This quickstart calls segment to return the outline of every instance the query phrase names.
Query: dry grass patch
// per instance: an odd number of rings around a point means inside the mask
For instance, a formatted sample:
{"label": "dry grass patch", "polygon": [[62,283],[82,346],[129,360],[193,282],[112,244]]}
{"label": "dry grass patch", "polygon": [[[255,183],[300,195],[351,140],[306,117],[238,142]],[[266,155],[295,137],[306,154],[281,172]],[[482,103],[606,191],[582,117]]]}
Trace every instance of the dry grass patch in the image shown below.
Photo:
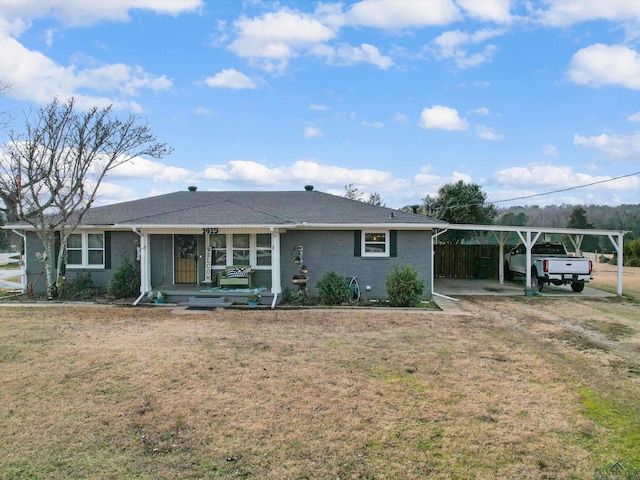
{"label": "dry grass patch", "polygon": [[[164,308],[3,308],[0,312],[0,428],[2,432],[0,478],[143,478],[258,478],[263,479],[338,478],[583,478],[616,457],[610,447],[625,451],[626,439],[613,441],[617,428],[585,412],[583,387],[599,395],[612,369],[603,363],[594,363],[588,384],[574,374],[581,352],[528,328],[551,321],[526,303],[494,298],[463,303],[477,315],[456,317],[418,311],[221,311],[185,316]],[[637,376],[614,380],[620,398],[637,394]],[[517,307],[529,312],[521,323],[513,314]],[[640,413],[637,401],[629,403],[625,414]],[[624,423],[624,433],[636,424]],[[636,330],[623,338],[636,339]]]}
{"label": "dry grass patch", "polygon": [[[612,293],[617,293],[617,265],[601,263],[594,263],[594,278],[589,282],[588,286]],[[640,303],[640,267],[623,267],[623,273],[622,277],[623,287],[623,295]]]}

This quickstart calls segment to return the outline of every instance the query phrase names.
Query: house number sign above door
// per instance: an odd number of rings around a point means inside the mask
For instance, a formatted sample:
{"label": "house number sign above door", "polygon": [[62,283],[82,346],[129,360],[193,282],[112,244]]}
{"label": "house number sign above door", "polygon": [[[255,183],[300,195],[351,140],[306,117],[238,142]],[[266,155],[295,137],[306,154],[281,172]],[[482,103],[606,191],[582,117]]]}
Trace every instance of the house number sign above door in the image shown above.
{"label": "house number sign above door", "polygon": [[219,233],[219,229],[215,227],[206,227],[204,228],[203,229],[203,234],[215,234]]}

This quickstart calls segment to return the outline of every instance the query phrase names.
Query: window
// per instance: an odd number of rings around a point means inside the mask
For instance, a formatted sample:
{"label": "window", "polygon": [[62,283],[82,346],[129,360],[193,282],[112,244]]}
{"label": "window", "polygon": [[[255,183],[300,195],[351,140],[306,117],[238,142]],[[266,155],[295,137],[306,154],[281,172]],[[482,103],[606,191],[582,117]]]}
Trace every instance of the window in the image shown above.
{"label": "window", "polygon": [[389,233],[381,231],[362,231],[362,256],[379,257],[389,257]]}
{"label": "window", "polygon": [[210,246],[212,250],[212,264],[215,266],[226,266],[226,234],[210,234]]}
{"label": "window", "polygon": [[233,265],[237,266],[250,265],[257,269],[267,269],[271,268],[272,262],[272,255],[271,234],[245,234],[209,234],[209,247],[211,251],[211,264],[212,268],[218,270],[225,266],[229,266]]}
{"label": "window", "polygon": [[250,234],[233,234],[233,248],[232,246],[233,254],[232,256],[233,260],[233,265],[250,265]]}
{"label": "window", "polygon": [[104,268],[105,264],[105,239],[103,233],[76,233],[68,235],[67,244],[67,267],[72,268]]}
{"label": "window", "polygon": [[256,234],[256,266],[271,266],[272,262],[271,235],[269,234]]}

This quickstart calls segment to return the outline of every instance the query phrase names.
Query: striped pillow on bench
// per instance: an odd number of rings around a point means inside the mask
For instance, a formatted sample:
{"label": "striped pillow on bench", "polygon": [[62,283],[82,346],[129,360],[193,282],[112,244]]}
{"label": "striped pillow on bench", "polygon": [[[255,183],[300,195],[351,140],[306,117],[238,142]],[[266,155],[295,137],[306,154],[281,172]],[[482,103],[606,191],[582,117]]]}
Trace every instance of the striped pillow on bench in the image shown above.
{"label": "striped pillow on bench", "polygon": [[238,268],[234,268],[226,269],[224,273],[224,276],[228,278],[247,278],[249,273],[251,272],[251,267],[242,267]]}

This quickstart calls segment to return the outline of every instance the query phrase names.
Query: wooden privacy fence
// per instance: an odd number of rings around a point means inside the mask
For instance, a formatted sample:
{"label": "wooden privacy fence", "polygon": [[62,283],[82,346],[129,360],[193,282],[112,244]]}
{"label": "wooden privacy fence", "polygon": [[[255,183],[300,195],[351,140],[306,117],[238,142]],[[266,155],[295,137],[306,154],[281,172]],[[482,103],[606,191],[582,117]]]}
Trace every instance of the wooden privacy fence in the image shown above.
{"label": "wooden privacy fence", "polygon": [[499,246],[495,245],[469,245],[439,244],[434,247],[434,271],[435,277],[468,279],[473,278],[498,278],[499,272]]}

